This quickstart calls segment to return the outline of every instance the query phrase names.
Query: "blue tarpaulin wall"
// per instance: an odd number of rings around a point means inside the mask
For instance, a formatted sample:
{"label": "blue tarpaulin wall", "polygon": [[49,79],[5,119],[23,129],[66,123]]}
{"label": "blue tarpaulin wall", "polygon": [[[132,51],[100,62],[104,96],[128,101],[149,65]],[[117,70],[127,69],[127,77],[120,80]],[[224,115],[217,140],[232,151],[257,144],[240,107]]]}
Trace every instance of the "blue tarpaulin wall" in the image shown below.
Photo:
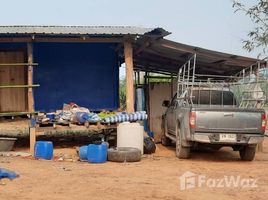
{"label": "blue tarpaulin wall", "polygon": [[104,109],[111,110],[117,109],[119,105],[119,97],[118,93],[119,81],[119,67],[117,61],[117,56],[114,50],[114,44],[94,43],[34,43],[33,47],[34,57],[34,62],[38,62],[39,66],[34,68],[34,83],[39,83],[41,87],[34,89],[35,109],[39,111],[53,111],[57,109],[61,109],[64,103],[73,102],[81,106],[87,107],[91,110],[100,110]]}
{"label": "blue tarpaulin wall", "polygon": [[[61,109],[64,103],[74,102],[81,106],[87,107],[91,110],[103,110],[101,109],[113,110],[119,108],[119,68],[115,51],[115,44],[101,43],[33,43],[33,49],[34,61],[40,65],[34,68],[34,84],[40,84],[40,87],[34,89],[35,110],[48,112]],[[27,44],[25,43],[0,43],[0,49],[6,50],[11,49],[24,49],[26,52]]]}

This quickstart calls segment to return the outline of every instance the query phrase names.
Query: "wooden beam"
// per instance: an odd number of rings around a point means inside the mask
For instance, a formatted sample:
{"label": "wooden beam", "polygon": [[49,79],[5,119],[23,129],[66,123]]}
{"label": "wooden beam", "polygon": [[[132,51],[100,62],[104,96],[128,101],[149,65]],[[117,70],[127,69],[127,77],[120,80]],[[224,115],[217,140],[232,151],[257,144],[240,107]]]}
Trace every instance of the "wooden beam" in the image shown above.
{"label": "wooden beam", "polygon": [[[17,67],[15,66],[20,66],[24,67],[25,66],[29,66],[30,64],[28,63],[0,63],[0,67],[12,66]],[[31,65],[34,66],[38,66],[38,64],[36,63],[32,63]]]}
{"label": "wooden beam", "polygon": [[38,114],[38,112],[1,112],[0,115],[0,117],[11,116],[18,116],[32,114]]}
{"label": "wooden beam", "polygon": [[88,43],[92,42],[101,43],[123,43],[123,41],[122,37],[101,38],[89,37],[84,36],[86,37],[78,37],[60,38],[50,38],[42,37],[44,38],[37,37],[33,38],[29,37],[17,38],[0,38],[0,42],[28,42],[26,43],[35,42],[54,42],[63,43],[61,42],[68,43],[74,43],[72,42],[81,43]]}
{"label": "wooden beam", "polygon": [[[5,88],[29,88],[38,87],[41,85],[37,84],[33,84],[35,85],[0,85],[0,89]],[[33,112],[31,111],[30,111],[28,112]]]}
{"label": "wooden beam", "polygon": [[149,41],[145,41],[139,48],[135,50],[134,54],[137,55],[150,46],[150,42]]}
{"label": "wooden beam", "polygon": [[15,42],[31,42],[32,40],[33,39],[29,37],[25,38],[27,37],[20,38],[16,38],[15,37],[11,38],[0,38],[0,42],[6,42],[10,43]]}
{"label": "wooden beam", "polygon": [[[33,86],[33,64],[32,66],[33,60],[33,47],[32,43],[27,43],[27,47],[28,63],[29,63],[28,67],[27,80],[27,84],[31,86],[32,84]],[[28,95],[27,93],[28,100],[28,107],[27,111],[30,112],[34,112],[34,102],[33,91],[32,87],[28,87]]]}
{"label": "wooden beam", "polygon": [[105,43],[122,43],[123,41],[123,39],[119,37],[113,38],[97,38],[83,37],[80,37],[76,38],[37,38],[33,41],[40,42],[83,42],[88,42]]}
{"label": "wooden beam", "polygon": [[30,152],[32,155],[33,157],[34,155],[35,150],[36,136],[36,128],[35,127],[31,127],[29,128],[30,138]]}
{"label": "wooden beam", "polygon": [[128,40],[124,42],[124,51],[126,70],[126,108],[127,112],[134,112],[134,91],[133,72],[133,52],[132,43]]}

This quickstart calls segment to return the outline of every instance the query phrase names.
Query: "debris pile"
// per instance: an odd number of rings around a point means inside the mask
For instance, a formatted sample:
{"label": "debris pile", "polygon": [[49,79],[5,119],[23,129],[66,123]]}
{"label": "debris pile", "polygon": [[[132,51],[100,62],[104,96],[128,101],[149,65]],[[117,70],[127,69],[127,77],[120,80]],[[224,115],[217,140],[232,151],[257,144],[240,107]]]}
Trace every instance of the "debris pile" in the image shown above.
{"label": "debris pile", "polygon": [[49,113],[42,113],[38,115],[37,119],[37,123],[41,124],[44,123],[55,122],[59,124],[75,123],[76,124],[83,124],[87,122],[91,123],[95,123],[100,122],[104,124],[116,123],[125,122],[132,122],[142,120],[146,120],[148,116],[147,115],[145,111],[140,111],[131,113],[121,112],[117,112],[103,111],[98,113],[92,112],[87,108],[78,106],[78,105],[74,103],[70,103],[68,104],[64,104],[62,110],[59,110],[55,112]]}

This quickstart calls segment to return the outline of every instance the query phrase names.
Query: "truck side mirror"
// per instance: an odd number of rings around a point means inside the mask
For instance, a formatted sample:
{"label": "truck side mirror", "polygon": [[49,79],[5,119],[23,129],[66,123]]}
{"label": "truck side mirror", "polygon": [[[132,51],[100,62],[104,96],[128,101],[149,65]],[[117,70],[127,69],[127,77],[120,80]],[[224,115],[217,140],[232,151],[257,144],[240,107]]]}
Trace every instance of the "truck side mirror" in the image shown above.
{"label": "truck side mirror", "polygon": [[162,104],[163,107],[169,107],[170,105],[170,101],[168,100],[164,100]]}

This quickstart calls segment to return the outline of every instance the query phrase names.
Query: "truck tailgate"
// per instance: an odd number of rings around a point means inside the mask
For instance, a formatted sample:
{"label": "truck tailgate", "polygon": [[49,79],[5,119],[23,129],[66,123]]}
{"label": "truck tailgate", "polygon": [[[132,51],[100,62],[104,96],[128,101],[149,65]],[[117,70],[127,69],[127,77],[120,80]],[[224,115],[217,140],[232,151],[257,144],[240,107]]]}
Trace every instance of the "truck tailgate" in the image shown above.
{"label": "truck tailgate", "polygon": [[227,108],[221,108],[217,109],[209,108],[196,108],[195,112],[196,112],[196,131],[205,132],[224,132],[229,133],[227,132],[254,133],[261,133],[261,116],[263,111],[259,109],[251,109],[231,108],[233,109]]}

